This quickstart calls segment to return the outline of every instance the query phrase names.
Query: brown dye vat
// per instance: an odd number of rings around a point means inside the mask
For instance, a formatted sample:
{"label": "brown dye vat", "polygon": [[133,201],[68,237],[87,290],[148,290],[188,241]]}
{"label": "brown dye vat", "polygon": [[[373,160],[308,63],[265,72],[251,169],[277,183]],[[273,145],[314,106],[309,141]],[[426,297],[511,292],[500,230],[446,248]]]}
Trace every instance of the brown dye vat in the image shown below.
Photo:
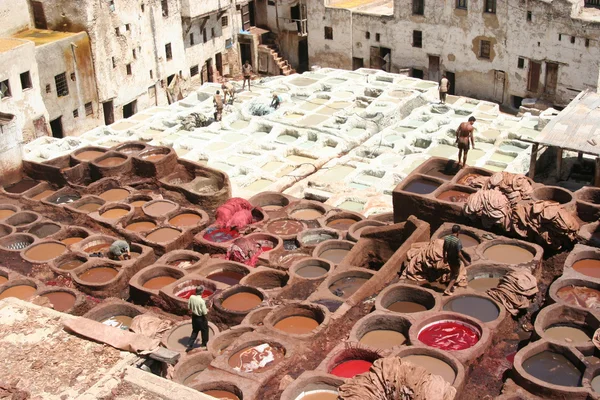
{"label": "brown dye vat", "polygon": [[267,205],[261,207],[263,211],[272,212],[281,210],[283,207],[284,206],[276,205]]}
{"label": "brown dye vat", "polygon": [[125,209],[115,208],[107,211],[99,215],[103,218],[110,219],[117,219],[122,217],[128,214],[129,211]]}
{"label": "brown dye vat", "polygon": [[95,267],[97,268],[92,268],[86,271],[78,277],[82,280],[82,281],[99,284],[108,282],[109,281],[118,275],[118,271],[114,268],[110,267]]}
{"label": "brown dye vat", "polygon": [[164,158],[165,156],[165,154],[151,154],[153,155],[144,156],[143,159],[149,161],[155,162],[160,160]]}
{"label": "brown dye vat", "polygon": [[594,392],[595,391],[596,393],[600,393],[600,375],[598,375],[591,380],[591,386]]}
{"label": "brown dye vat", "polygon": [[600,260],[596,259],[583,259],[578,261],[573,264],[573,269],[582,274],[595,278],[600,278]]}
{"label": "brown dye vat", "polygon": [[36,245],[27,250],[24,254],[28,258],[35,261],[47,261],[57,257],[62,254],[66,251],[66,247],[64,244],[54,243],[41,243],[43,244]]}
{"label": "brown dye vat", "polygon": [[90,161],[101,156],[105,154],[105,153],[100,151],[88,150],[90,151],[85,151],[80,153],[76,155],[77,158],[84,161]]}
{"label": "brown dye vat", "polygon": [[115,315],[100,321],[102,324],[118,328],[122,330],[128,330],[130,325],[131,325],[133,318],[129,316],[125,315]]}
{"label": "brown dye vat", "polygon": [[568,358],[561,354],[546,350],[531,357],[524,361],[522,365],[525,371],[536,378],[549,383],[561,386],[574,387],[581,387],[582,373]]}
{"label": "brown dye vat", "polygon": [[285,219],[283,220],[273,221],[267,225],[267,231],[273,234],[278,235],[291,235],[296,234],[304,230],[304,226],[301,222],[292,220]]}
{"label": "brown dye vat", "polygon": [[201,370],[196,372],[195,372],[190,375],[186,378],[184,379],[183,383],[185,386],[189,386],[189,384],[190,384],[205,370]]}
{"label": "brown dye vat", "polygon": [[69,261],[58,266],[59,269],[68,271],[71,270],[72,270],[84,264],[84,261],[83,261],[76,259],[75,260]]}
{"label": "brown dye vat", "polygon": [[238,284],[245,275],[239,272],[223,270],[221,271],[209,274],[206,278],[215,281],[223,283],[232,286]]}
{"label": "brown dye vat", "polygon": [[170,228],[161,228],[146,236],[147,239],[158,243],[168,242],[178,237],[182,233],[176,229]]}
{"label": "brown dye vat", "polygon": [[199,215],[191,213],[184,213],[176,216],[170,219],[169,222],[171,225],[179,227],[194,226],[198,224],[202,219]]}
{"label": "brown dye vat", "polygon": [[592,309],[600,309],[600,291],[595,289],[583,286],[567,286],[560,288],[557,292],[557,297],[559,298],[567,303],[577,306]]}
{"label": "brown dye vat", "polygon": [[7,282],[8,280],[8,278],[0,275],[0,284],[3,284]]}
{"label": "brown dye vat", "polygon": [[444,192],[437,196],[438,199],[455,203],[465,203],[470,195],[469,193],[459,191],[455,190],[449,190]]}
{"label": "brown dye vat", "polygon": [[111,189],[106,191],[99,195],[99,197],[105,200],[110,202],[123,200],[128,197],[130,193],[127,190],[123,189]]}
{"label": "brown dye vat", "polygon": [[117,166],[125,162],[126,160],[125,158],[117,157],[109,157],[107,158],[102,160],[96,163],[99,165],[105,167],[110,167]]}
{"label": "brown dye vat", "polygon": [[304,392],[304,396],[300,399],[305,400],[336,400],[338,399],[338,395],[337,391],[328,391],[318,390],[316,391]]}
{"label": "brown dye vat", "polygon": [[76,297],[72,293],[61,291],[52,292],[41,295],[41,297],[45,297],[51,302],[55,310],[58,311],[63,312],[72,308],[76,301]]}
{"label": "brown dye vat", "polygon": [[414,313],[418,312],[427,311],[427,308],[423,305],[415,302],[403,301],[397,301],[387,306],[387,309],[394,312],[405,313]]}
{"label": "brown dye vat", "polygon": [[392,330],[382,330],[374,330],[366,333],[359,341],[359,343],[375,348],[384,349],[390,348],[402,345],[406,343],[407,339],[405,335],[399,332]]}
{"label": "brown dye vat", "polygon": [[439,183],[432,181],[421,179],[415,179],[405,186],[403,190],[407,192],[424,195],[429,194],[436,190],[440,185]]}
{"label": "brown dye vat", "polygon": [[303,209],[299,209],[292,212],[290,216],[294,218],[305,220],[311,220],[319,218],[324,214],[322,212],[316,209],[306,208]]}
{"label": "brown dye vat", "polygon": [[139,221],[141,222],[136,222],[128,225],[124,228],[127,230],[135,232],[139,232],[148,231],[153,229],[157,226],[154,222],[148,221]]}
{"label": "brown dye vat", "polygon": [[228,362],[230,367],[238,371],[249,373],[257,373],[266,371],[272,368],[281,361],[282,361],[285,355],[282,349],[271,347],[268,343],[264,343],[255,346],[251,346],[241,349],[230,357]]}
{"label": "brown dye vat", "polygon": [[[183,324],[174,329],[167,339],[167,347],[174,351],[181,351],[185,350],[189,341],[190,337],[192,333],[192,327],[191,322],[187,324]],[[214,336],[214,332],[209,325],[209,340]]]}
{"label": "brown dye vat", "polygon": [[345,257],[350,251],[349,249],[335,248],[330,248],[332,249],[328,249],[323,252],[319,254],[319,257],[327,260],[330,261],[335,264],[339,264]]}
{"label": "brown dye vat", "polygon": [[202,393],[211,396],[217,399],[226,400],[240,400],[240,398],[234,394],[230,392],[222,390],[207,390],[207,391],[200,392]]}
{"label": "brown dye vat", "polygon": [[302,277],[307,278],[317,278],[322,276],[328,273],[328,270],[320,266],[316,265],[310,265],[303,267],[296,270],[296,274]]}
{"label": "brown dye vat", "polygon": [[94,253],[102,251],[109,248],[111,244],[107,243],[102,243],[96,245],[90,246],[84,249],[85,252],[88,253]]}
{"label": "brown dye vat", "polygon": [[57,192],[53,190],[44,190],[44,191],[32,197],[33,200],[41,200]]}
{"label": "brown dye vat", "polygon": [[274,325],[274,328],[290,334],[307,334],[311,332],[319,326],[319,323],[315,320],[311,318],[302,316],[293,316],[282,319]]}
{"label": "brown dye vat", "polygon": [[150,279],[143,284],[143,287],[152,290],[158,290],[164,287],[165,286],[177,281],[177,278],[176,278],[169,276],[161,276]]}
{"label": "brown dye vat", "polygon": [[546,328],[544,332],[546,337],[550,338],[570,344],[572,343],[591,342],[591,334],[587,332],[582,328],[564,325],[557,324]]}
{"label": "brown dye vat", "polygon": [[69,237],[62,240],[60,241],[64,244],[68,246],[73,244],[78,243],[84,239],[81,237]]}
{"label": "brown dye vat", "polygon": [[95,203],[91,202],[93,203],[87,203],[80,205],[82,206],[77,207],[77,209],[82,211],[93,212],[99,209],[102,205],[102,204]]}
{"label": "brown dye vat", "polygon": [[52,223],[45,223],[38,225],[34,228],[29,230],[29,233],[40,238],[44,238],[54,234],[60,230],[61,228],[60,226]]}
{"label": "brown dye vat", "polygon": [[4,188],[4,190],[9,193],[17,194],[22,193],[36,186],[38,183],[37,181],[29,180],[23,180]]}
{"label": "brown dye vat", "polygon": [[176,205],[172,203],[164,201],[158,201],[148,206],[145,210],[149,213],[153,215],[163,215],[168,213],[176,209]]}
{"label": "brown dye vat", "polygon": [[528,250],[519,246],[503,244],[498,244],[490,247],[485,250],[483,256],[489,260],[507,264],[517,264],[529,262],[534,258],[534,255]]}
{"label": "brown dye vat", "polygon": [[493,278],[495,277],[489,278],[477,278],[472,280],[468,282],[468,287],[478,292],[485,292],[489,289],[496,288],[500,282],[500,278]]}
{"label": "brown dye vat", "polygon": [[146,204],[149,201],[145,200],[138,200],[130,203],[131,206],[133,207],[137,207],[139,208]]}
{"label": "brown dye vat", "polygon": [[444,305],[443,310],[450,311],[470,316],[484,322],[490,322],[496,320],[500,314],[498,307],[492,300],[485,298],[474,296],[464,296],[460,297],[454,298]]}
{"label": "brown dye vat", "polygon": [[467,174],[460,179],[457,183],[461,185],[470,186],[472,185],[470,185],[472,181],[481,177],[483,177],[484,176],[479,174],[473,173],[469,173],[471,174]]}
{"label": "brown dye vat", "polygon": [[0,219],[8,218],[8,217],[13,215],[14,213],[15,215],[15,211],[7,209],[0,209]]}
{"label": "brown dye vat", "polygon": [[244,312],[256,307],[262,302],[262,299],[258,296],[252,293],[244,292],[240,292],[232,295],[226,298],[222,303],[222,307],[228,310],[240,312]]}
{"label": "brown dye vat", "polygon": [[337,296],[345,299],[349,297],[357,291],[362,285],[368,281],[368,278],[351,277],[347,277],[338,280],[332,284],[329,288],[332,293]]}
{"label": "brown dye vat", "polygon": [[429,356],[423,355],[410,355],[401,357],[402,361],[423,367],[432,374],[441,376],[444,380],[451,384],[453,384],[456,378],[456,374],[450,365],[443,361],[437,358]]}
{"label": "brown dye vat", "polygon": [[27,285],[16,285],[18,286],[13,286],[0,293],[0,299],[8,298],[13,297],[23,300],[28,300],[33,297],[37,289],[34,287]]}
{"label": "brown dye vat", "polygon": [[473,247],[479,245],[479,241],[470,235],[464,234],[459,233],[459,238],[464,248]]}
{"label": "brown dye vat", "polygon": [[339,219],[335,219],[327,223],[326,226],[337,230],[348,230],[350,226],[359,221],[347,218],[341,218]]}

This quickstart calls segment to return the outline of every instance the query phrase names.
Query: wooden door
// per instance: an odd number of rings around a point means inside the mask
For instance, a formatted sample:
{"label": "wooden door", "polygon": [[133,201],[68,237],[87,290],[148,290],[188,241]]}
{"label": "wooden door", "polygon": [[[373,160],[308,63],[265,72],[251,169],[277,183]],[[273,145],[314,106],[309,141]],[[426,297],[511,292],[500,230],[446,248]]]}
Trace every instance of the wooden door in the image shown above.
{"label": "wooden door", "polygon": [[539,88],[539,82],[541,71],[541,64],[537,62],[530,60],[529,65],[528,81],[527,90],[533,92],[537,92]]}
{"label": "wooden door", "polygon": [[556,94],[557,83],[558,79],[558,64],[556,63],[546,62],[546,66],[545,89],[545,93],[551,95]]}
{"label": "wooden door", "polygon": [[251,22],[250,7],[248,4],[241,6],[241,13],[243,29],[244,31],[248,31],[251,26]]}
{"label": "wooden door", "polygon": [[358,69],[363,68],[364,65],[363,58],[361,58],[353,57],[353,70],[357,70]]}
{"label": "wooden door", "polygon": [[40,1],[31,1],[32,10],[33,12],[34,22],[35,28],[40,29],[47,29],[47,22],[44,10],[43,5]]}
{"label": "wooden door", "polygon": [[440,66],[440,57],[438,56],[431,56],[430,54],[429,59],[428,80],[438,82],[440,81],[439,70],[440,72],[439,64]]}
{"label": "wooden door", "polygon": [[373,69],[381,69],[382,65],[382,61],[383,61],[380,56],[380,48],[378,47],[370,47],[370,68]]}
{"label": "wooden door", "polygon": [[496,70],[495,72],[494,89],[494,100],[499,103],[503,103],[505,86],[505,72],[503,71]]}

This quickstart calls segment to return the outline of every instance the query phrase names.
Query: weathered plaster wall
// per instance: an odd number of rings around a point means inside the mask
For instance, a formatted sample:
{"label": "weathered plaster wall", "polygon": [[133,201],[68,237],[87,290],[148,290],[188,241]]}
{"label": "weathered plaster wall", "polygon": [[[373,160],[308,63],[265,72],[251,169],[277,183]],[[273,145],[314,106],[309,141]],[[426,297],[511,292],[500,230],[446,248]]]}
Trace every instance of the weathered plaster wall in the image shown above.
{"label": "weathered plaster wall", "polygon": [[[317,65],[343,69],[351,69],[352,65],[353,21],[352,14],[349,10],[330,8],[326,8],[321,0],[307,2],[308,29],[309,35],[308,50],[311,65]],[[324,27],[333,27],[333,40],[324,39]]]}
{"label": "weathered plaster wall", "polygon": [[2,0],[0,3],[0,37],[4,37],[29,28],[31,26],[31,22],[29,10],[29,5],[27,0]]}
{"label": "weathered plaster wall", "polygon": [[19,179],[22,166],[22,133],[17,123],[17,118],[11,114],[0,113],[0,186],[17,181]]}

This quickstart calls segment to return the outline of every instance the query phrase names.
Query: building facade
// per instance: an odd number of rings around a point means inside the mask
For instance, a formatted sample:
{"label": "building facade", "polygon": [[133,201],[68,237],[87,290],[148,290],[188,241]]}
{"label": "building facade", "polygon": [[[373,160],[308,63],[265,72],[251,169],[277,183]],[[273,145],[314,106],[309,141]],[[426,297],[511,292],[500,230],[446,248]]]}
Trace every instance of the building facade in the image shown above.
{"label": "building facade", "polygon": [[311,65],[349,69],[368,67],[397,72],[408,68],[415,77],[437,81],[446,73],[451,83],[451,91],[461,95],[491,100],[517,109],[523,98],[537,98],[557,106],[564,106],[584,89],[597,90],[599,75],[598,61],[600,54],[600,10],[590,6],[596,0],[453,0],[449,1],[421,0],[364,1],[359,4],[346,0],[308,1],[309,55]]}

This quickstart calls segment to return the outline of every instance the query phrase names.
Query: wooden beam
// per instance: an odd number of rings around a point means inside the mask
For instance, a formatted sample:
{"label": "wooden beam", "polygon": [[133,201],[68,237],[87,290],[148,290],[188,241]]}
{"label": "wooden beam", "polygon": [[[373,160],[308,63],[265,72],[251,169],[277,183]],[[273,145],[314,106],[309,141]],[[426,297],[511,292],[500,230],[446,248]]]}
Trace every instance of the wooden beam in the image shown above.
{"label": "wooden beam", "polygon": [[597,157],[595,161],[595,173],[594,186],[599,187],[600,187],[600,157]]}
{"label": "wooden beam", "polygon": [[535,171],[537,159],[537,155],[539,147],[539,144],[535,143],[532,147],[530,162],[529,175],[527,176],[533,180],[535,176]]}
{"label": "wooden beam", "polygon": [[556,168],[557,176],[557,178],[560,182],[561,179],[562,169],[563,153],[563,149],[561,148],[557,148]]}

